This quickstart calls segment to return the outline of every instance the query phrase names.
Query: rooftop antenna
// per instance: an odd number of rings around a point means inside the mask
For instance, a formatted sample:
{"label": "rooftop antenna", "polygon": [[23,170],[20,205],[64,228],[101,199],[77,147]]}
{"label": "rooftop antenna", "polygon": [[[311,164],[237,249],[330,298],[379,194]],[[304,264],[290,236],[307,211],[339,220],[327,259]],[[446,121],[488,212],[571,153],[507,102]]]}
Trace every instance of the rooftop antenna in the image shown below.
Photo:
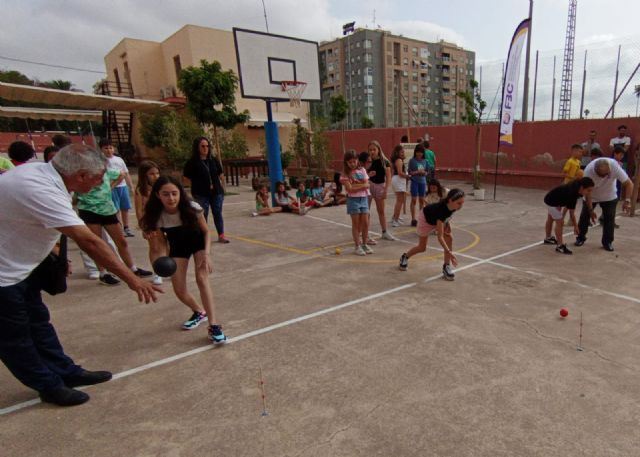
{"label": "rooftop antenna", "polygon": [[269,33],[269,31],[267,15],[266,9],[265,2],[266,1],[262,0],[263,9],[265,22],[266,28],[267,33]]}
{"label": "rooftop antenna", "polygon": [[574,49],[576,20],[577,0],[569,0],[569,6],[563,63],[561,87],[558,119],[569,119],[571,115],[572,84],[574,57]]}
{"label": "rooftop antenna", "polygon": [[373,13],[373,24],[375,28],[376,22],[376,11],[374,8]]}

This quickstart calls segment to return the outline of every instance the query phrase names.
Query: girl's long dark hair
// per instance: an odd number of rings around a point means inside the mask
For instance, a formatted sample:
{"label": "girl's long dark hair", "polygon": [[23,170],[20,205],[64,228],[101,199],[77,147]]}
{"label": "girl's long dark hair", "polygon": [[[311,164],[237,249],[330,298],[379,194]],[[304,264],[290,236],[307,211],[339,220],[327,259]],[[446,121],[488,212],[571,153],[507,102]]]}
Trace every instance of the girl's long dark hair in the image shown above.
{"label": "girl's long dark hair", "polygon": [[147,173],[154,168],[160,171],[159,166],[154,162],[149,160],[145,160],[139,164],[138,171],[138,178],[137,189],[142,196],[147,197],[149,196],[151,189],[147,179]]}
{"label": "girl's long dark hair", "polygon": [[196,160],[200,160],[200,156],[199,147],[200,143],[202,140],[206,140],[209,146],[208,150],[207,159],[211,159],[212,157],[211,146],[211,142],[207,137],[201,136],[196,138],[195,138],[192,144],[192,159]]}
{"label": "girl's long dark hair", "polygon": [[444,198],[443,192],[443,188],[441,184],[436,178],[432,178],[432,179],[428,181],[428,183],[427,190],[429,186],[436,186],[437,188],[437,193],[440,198]]}
{"label": "girl's long dark hair", "polygon": [[157,230],[157,224],[164,207],[158,196],[160,189],[167,184],[172,184],[178,188],[180,196],[178,205],[178,209],[183,226],[195,229],[198,229],[198,216],[191,204],[191,200],[187,195],[181,183],[176,179],[170,176],[160,176],[153,186],[148,199],[141,222],[141,228],[145,231],[150,231]]}

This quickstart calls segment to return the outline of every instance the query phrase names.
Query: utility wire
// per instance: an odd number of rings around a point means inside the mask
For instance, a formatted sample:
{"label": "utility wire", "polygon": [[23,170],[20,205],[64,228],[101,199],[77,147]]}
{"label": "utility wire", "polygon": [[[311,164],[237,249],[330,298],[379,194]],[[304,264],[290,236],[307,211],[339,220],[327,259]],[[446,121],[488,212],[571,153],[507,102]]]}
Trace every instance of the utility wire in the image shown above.
{"label": "utility wire", "polygon": [[104,71],[99,71],[72,67],[57,65],[31,61],[3,56],[0,56],[0,59],[5,60],[24,63],[39,65],[48,67],[66,69],[70,70],[101,74],[103,75],[107,73]]}

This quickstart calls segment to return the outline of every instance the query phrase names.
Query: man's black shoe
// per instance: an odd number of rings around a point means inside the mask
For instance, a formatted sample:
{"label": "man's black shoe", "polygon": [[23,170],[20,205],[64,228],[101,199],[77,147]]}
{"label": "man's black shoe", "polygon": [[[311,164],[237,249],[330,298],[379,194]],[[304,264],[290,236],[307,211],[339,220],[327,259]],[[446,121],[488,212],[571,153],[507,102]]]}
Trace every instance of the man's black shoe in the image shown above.
{"label": "man's black shoe", "polygon": [[576,238],[574,245],[578,247],[583,246],[586,240],[587,239],[580,238]]}
{"label": "man's black shoe", "polygon": [[40,392],[40,397],[43,402],[52,403],[61,406],[72,406],[79,405],[86,402],[90,399],[89,395],[83,392],[64,386],[62,386],[57,388],[45,390]]}
{"label": "man's black shoe", "polygon": [[112,373],[107,371],[90,371],[81,369],[77,374],[63,378],[64,382],[67,387],[75,387],[88,385],[92,385],[102,383],[108,381],[112,378]]}
{"label": "man's black shoe", "polygon": [[614,250],[614,249],[611,243],[605,243],[604,245],[603,243],[603,247],[606,251],[613,252]]}

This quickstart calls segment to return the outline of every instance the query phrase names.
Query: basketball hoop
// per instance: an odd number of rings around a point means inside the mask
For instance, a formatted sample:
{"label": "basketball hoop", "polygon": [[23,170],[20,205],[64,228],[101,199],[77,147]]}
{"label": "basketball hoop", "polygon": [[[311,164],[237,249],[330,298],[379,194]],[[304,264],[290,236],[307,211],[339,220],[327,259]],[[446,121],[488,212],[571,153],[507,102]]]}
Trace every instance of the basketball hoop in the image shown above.
{"label": "basketball hoop", "polygon": [[293,107],[297,107],[301,106],[301,101],[302,95],[307,86],[307,82],[297,81],[282,81],[281,84],[283,92],[287,92],[289,96],[290,100],[290,105]]}

